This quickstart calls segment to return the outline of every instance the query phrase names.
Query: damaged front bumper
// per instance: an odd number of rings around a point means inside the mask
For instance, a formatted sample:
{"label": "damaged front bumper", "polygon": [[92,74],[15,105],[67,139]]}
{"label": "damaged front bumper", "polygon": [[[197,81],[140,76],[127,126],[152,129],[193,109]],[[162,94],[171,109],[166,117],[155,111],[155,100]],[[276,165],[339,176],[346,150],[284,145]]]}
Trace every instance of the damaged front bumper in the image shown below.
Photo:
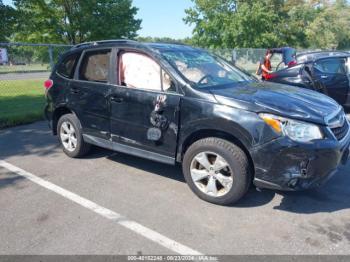
{"label": "damaged front bumper", "polygon": [[333,139],[318,140],[314,142],[306,144],[298,143],[291,140],[287,137],[282,137],[260,146],[253,149],[251,153],[255,168],[254,184],[260,188],[265,188],[288,191],[301,190],[320,186],[332,177],[337,171],[340,164],[345,165],[349,157],[350,133],[350,128],[346,136],[340,141]]}

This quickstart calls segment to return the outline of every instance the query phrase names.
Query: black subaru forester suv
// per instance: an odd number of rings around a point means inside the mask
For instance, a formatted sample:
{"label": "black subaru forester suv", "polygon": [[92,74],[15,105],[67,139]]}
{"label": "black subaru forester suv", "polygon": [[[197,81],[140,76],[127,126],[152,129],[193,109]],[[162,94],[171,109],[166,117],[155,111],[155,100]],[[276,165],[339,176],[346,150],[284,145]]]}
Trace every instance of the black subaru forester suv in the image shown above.
{"label": "black subaru forester suv", "polygon": [[126,40],[111,40],[77,45],[64,54],[45,83],[47,100],[45,113],[54,134],[58,136],[64,151],[69,157],[81,157],[89,151],[90,144],[168,164],[182,163],[183,173],[189,186],[200,198],[213,203],[224,205],[233,203],[241,198],[253,182],[257,187],[284,190],[300,190],[320,185],[335,173],[340,163],[344,164],[348,161],[350,137],[349,124],[341,107],[331,98],[313,91],[279,84],[260,82],[224,60],[204,50],[183,45],[142,43]]}

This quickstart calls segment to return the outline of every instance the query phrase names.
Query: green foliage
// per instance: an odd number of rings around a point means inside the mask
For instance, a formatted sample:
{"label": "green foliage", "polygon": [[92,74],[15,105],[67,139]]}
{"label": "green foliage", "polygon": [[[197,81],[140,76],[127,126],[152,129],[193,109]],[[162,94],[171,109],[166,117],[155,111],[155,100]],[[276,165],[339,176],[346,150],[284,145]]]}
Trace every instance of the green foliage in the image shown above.
{"label": "green foliage", "polygon": [[[186,10],[184,21],[188,24],[194,25],[193,37],[184,39],[138,37],[139,41],[152,42],[184,43],[211,48],[235,48],[239,47],[256,48],[262,48],[288,45],[299,48],[350,49],[350,2],[346,0],[191,0],[195,6]],[[87,41],[118,38],[128,38],[135,39],[137,36],[136,32],[141,28],[141,20],[134,19],[138,9],[132,6],[132,0],[14,0],[14,8],[3,4],[0,0],[0,14],[2,18],[0,25],[0,41],[18,41],[38,43],[58,43],[75,44]],[[47,51],[34,51],[24,49],[20,52],[29,52],[28,56],[38,57],[35,61],[47,62]]]}
{"label": "green foliage", "polygon": [[137,37],[136,40],[141,42],[156,43],[166,43],[183,44],[191,44],[191,39],[189,38],[180,39],[176,39],[168,37]]}
{"label": "green foliage", "polygon": [[15,0],[14,2],[19,18],[16,28],[17,33],[14,34],[13,39],[20,41],[50,43],[60,43],[75,44],[87,41],[91,41],[116,38],[132,38],[136,37],[136,33],[140,28],[141,20],[134,18],[138,9],[132,6],[132,0]]}
{"label": "green foliage", "polygon": [[191,0],[195,3],[194,7],[186,10],[187,17],[183,20],[187,23],[195,25],[193,41],[200,45],[213,48],[254,47],[265,47],[286,44],[280,33],[277,26],[280,22],[280,16],[279,11],[283,5],[283,1],[277,0],[265,0],[261,1],[253,0],[248,1],[228,0]]}
{"label": "green foliage", "polygon": [[11,126],[28,123],[38,120],[43,119],[43,110],[45,103],[44,91],[43,84],[44,80],[10,80],[4,81],[4,84],[0,85],[0,129]]}
{"label": "green foliage", "polygon": [[303,48],[311,47],[316,48],[350,48],[349,36],[350,32],[350,4],[345,0],[339,0],[335,1],[325,0],[246,0],[192,0],[194,3],[194,7],[187,9],[184,21],[188,24],[195,25],[194,32],[192,41],[198,45],[213,48],[224,48],[245,47],[250,48],[283,46],[288,45]]}
{"label": "green foliage", "polygon": [[234,19],[230,19],[228,24],[229,26],[227,33],[232,37],[225,37],[225,47],[230,47],[230,43],[235,43],[235,45],[245,47],[278,46],[284,44],[283,39],[279,38],[279,33],[276,29],[275,25],[279,22],[279,16],[275,13],[270,11],[273,7],[266,4],[261,1],[250,4],[245,2],[239,3],[239,8],[235,15]]}
{"label": "green foliage", "polygon": [[4,5],[2,1],[3,0],[0,0],[0,15],[1,19],[0,28],[0,42],[4,42],[7,41],[10,36],[13,32],[13,27],[15,22],[16,16],[16,14],[15,9],[7,5]]}
{"label": "green foliage", "polygon": [[330,5],[321,13],[317,16],[306,30],[307,35],[311,46],[320,48],[329,49],[344,49],[350,47],[350,6],[344,1],[336,1],[335,5]]}
{"label": "green foliage", "polygon": [[[318,13],[318,10],[311,5],[302,1],[297,0],[295,4],[289,3],[290,4],[284,7],[283,11],[281,14],[285,19],[279,23],[280,33],[286,45],[294,46],[303,48],[307,48],[309,45],[307,36],[304,29],[309,27],[310,22],[314,20]],[[294,2],[292,1],[288,1],[289,2]]]}

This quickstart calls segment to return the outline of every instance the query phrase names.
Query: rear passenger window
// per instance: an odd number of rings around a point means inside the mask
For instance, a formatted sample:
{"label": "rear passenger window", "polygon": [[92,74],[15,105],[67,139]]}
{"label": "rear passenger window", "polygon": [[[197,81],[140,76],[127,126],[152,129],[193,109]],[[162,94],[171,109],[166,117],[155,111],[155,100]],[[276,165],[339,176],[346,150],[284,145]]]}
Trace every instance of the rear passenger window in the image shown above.
{"label": "rear passenger window", "polygon": [[108,76],[110,60],[111,50],[97,50],[99,51],[94,51],[85,53],[85,55],[82,61],[79,72],[79,79],[81,80],[99,82],[107,82],[108,80]]}
{"label": "rear passenger window", "polygon": [[75,67],[80,54],[77,53],[69,56],[62,61],[62,63],[58,66],[57,73],[64,77],[72,79],[74,75]]}

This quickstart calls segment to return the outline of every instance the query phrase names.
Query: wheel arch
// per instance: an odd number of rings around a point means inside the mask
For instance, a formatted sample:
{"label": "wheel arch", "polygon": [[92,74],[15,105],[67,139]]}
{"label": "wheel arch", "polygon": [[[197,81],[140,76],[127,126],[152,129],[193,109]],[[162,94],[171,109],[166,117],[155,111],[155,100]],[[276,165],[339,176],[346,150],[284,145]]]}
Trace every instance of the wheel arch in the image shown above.
{"label": "wheel arch", "polygon": [[210,137],[214,137],[224,139],[236,145],[242,149],[246,155],[248,159],[252,174],[254,174],[254,163],[250,153],[249,150],[248,146],[243,143],[239,138],[230,133],[221,130],[211,129],[202,129],[195,131],[186,137],[181,145],[180,145],[176,160],[179,162],[182,162],[183,157],[187,149],[194,143],[199,140]]}
{"label": "wheel arch", "polygon": [[59,120],[63,115],[68,114],[72,114],[76,115],[73,110],[72,110],[68,107],[64,105],[65,106],[60,106],[55,109],[53,113],[52,122],[52,131],[54,135],[57,135],[57,125]]}

